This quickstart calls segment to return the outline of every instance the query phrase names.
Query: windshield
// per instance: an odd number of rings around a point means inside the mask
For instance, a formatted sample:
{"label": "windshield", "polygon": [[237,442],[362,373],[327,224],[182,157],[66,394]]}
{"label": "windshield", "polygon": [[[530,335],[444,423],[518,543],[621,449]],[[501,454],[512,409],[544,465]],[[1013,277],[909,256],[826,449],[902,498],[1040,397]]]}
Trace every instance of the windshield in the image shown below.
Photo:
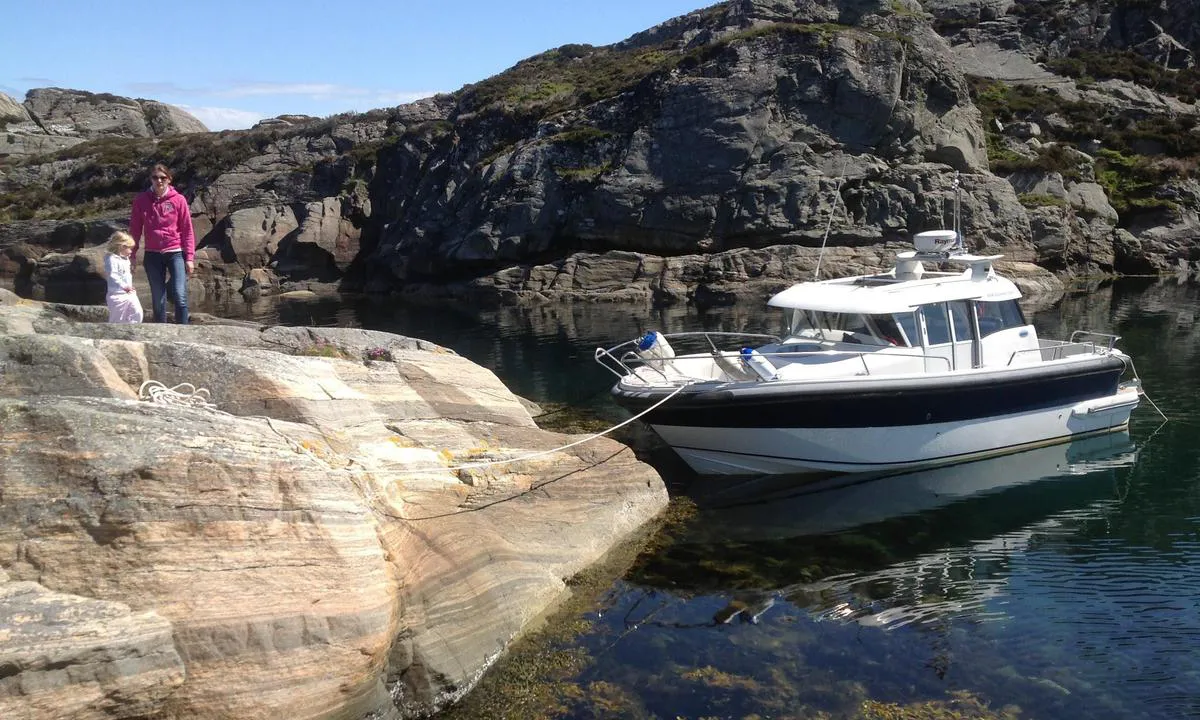
{"label": "windshield", "polygon": [[915,324],[912,313],[869,315],[854,313],[839,313],[797,309],[791,311],[790,335],[794,337],[864,344],[910,346],[911,338],[915,338]]}

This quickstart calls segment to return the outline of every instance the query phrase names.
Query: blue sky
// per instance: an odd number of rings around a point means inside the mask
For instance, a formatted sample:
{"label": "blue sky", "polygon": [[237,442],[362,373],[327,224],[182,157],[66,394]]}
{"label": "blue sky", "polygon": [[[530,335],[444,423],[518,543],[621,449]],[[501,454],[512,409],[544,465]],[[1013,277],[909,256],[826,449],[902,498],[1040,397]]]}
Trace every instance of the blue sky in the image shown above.
{"label": "blue sky", "polygon": [[200,3],[0,0],[0,90],[20,102],[31,88],[58,87],[153,99],[185,107],[213,130],[248,127],[258,120],[290,112],[318,116],[392,106],[482,80],[532,55],[568,43],[610,44],[668,19],[715,3],[711,0],[382,0],[341,2],[216,0]]}

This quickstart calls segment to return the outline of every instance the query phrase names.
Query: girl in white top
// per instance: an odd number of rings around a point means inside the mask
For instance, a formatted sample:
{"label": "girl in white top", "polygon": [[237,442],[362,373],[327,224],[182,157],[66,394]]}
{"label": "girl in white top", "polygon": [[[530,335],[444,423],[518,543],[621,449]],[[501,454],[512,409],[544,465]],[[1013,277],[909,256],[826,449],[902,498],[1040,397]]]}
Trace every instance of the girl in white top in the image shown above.
{"label": "girl in white top", "polygon": [[109,322],[118,323],[140,323],[143,319],[143,310],[133,286],[130,258],[134,245],[133,237],[127,232],[117,231],[110,238],[104,263],[107,286],[107,305],[109,309]]}

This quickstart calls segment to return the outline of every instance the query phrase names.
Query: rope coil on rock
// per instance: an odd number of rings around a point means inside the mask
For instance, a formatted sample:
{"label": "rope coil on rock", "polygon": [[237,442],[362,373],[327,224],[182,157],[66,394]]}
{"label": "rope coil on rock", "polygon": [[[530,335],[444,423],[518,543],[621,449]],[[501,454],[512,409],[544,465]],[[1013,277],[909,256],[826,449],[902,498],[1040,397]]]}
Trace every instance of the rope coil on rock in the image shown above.
{"label": "rope coil on rock", "polygon": [[205,388],[198,388],[190,383],[181,383],[169,388],[159,381],[149,380],[142,383],[138,392],[139,399],[161,404],[203,408],[217,410],[216,404],[211,403],[211,393]]}
{"label": "rope coil on rock", "polygon": [[[264,416],[238,416],[220,409],[210,401],[211,393],[206,389],[186,382],[170,387],[153,379],[142,383],[139,389],[139,399],[157,404],[204,409],[232,417],[265,420],[274,432],[285,440],[293,450],[321,458],[309,448],[289,437],[275,427],[271,418]],[[516,457],[468,463],[455,466],[437,466],[426,468],[406,468],[405,472],[450,472],[487,467],[494,465],[523,461],[563,451],[609,434],[641,418],[673,398],[693,383],[688,382],[681,385],[671,393],[639,413],[605,430],[561,446]]]}

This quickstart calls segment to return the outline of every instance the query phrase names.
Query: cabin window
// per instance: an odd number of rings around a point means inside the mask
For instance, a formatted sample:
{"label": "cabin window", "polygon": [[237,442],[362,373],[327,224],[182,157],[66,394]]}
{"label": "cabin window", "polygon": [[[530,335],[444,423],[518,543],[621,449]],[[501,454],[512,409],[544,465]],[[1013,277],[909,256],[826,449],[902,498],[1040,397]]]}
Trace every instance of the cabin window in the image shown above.
{"label": "cabin window", "polygon": [[1002,330],[1028,325],[1016,299],[1000,301],[977,301],[975,305],[980,331],[980,336],[985,337]]}
{"label": "cabin window", "polygon": [[917,326],[915,318],[915,313],[910,312],[908,313],[897,313],[892,316],[897,325],[903,330],[907,342],[901,344],[912,346],[920,345],[920,336],[917,330]]}
{"label": "cabin window", "polygon": [[901,346],[905,346],[909,345],[904,335],[901,331],[897,321],[892,315],[873,315],[868,317],[874,331],[875,336],[890,345]]}
{"label": "cabin window", "polygon": [[943,303],[921,306],[918,310],[923,320],[929,345],[945,344],[951,341],[949,324],[946,307]]}
{"label": "cabin window", "polygon": [[[791,335],[795,337],[811,338],[872,345],[909,345],[905,333],[901,331],[898,321],[890,315],[866,315],[855,313],[837,313],[807,310],[795,310],[791,316]],[[908,340],[915,337],[910,329],[907,335]]]}
{"label": "cabin window", "polygon": [[970,316],[970,310],[968,302],[964,300],[957,300],[949,303],[949,307],[955,341],[964,341],[972,339]]}
{"label": "cabin window", "polygon": [[844,334],[857,333],[870,336],[870,330],[866,320],[862,315],[853,313],[837,313],[807,310],[797,310],[793,317],[792,335],[807,337],[838,339]]}

